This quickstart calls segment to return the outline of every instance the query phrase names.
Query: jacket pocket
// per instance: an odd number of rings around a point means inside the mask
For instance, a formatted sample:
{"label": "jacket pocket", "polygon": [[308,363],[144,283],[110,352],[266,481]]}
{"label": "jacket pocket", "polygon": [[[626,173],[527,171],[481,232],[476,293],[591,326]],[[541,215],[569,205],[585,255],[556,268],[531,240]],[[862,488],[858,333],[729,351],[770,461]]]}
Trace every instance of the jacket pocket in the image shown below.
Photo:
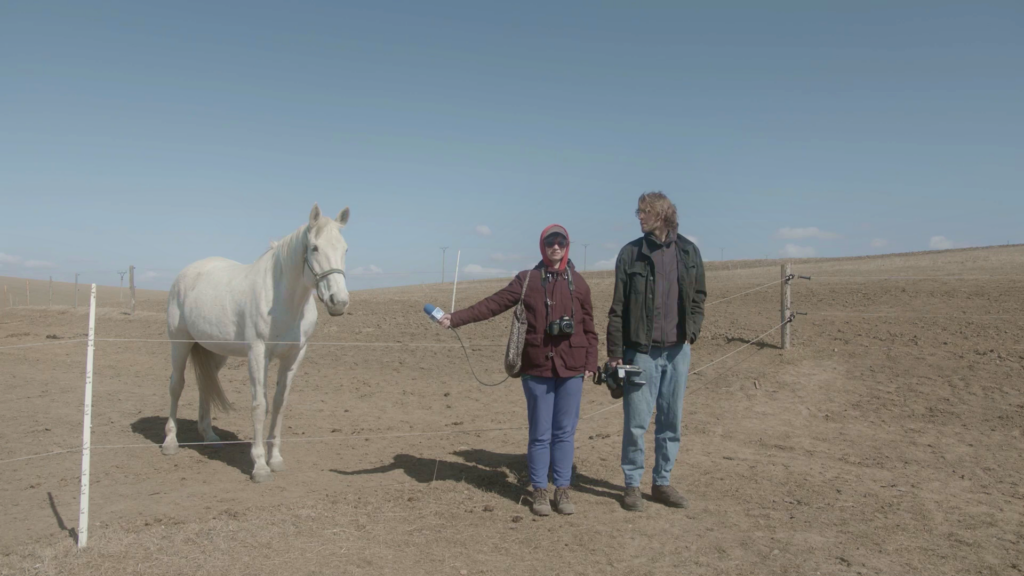
{"label": "jacket pocket", "polygon": [[642,313],[648,294],[648,268],[642,263],[635,263],[627,271],[628,281],[628,297],[627,304],[631,308],[630,312],[635,315]]}
{"label": "jacket pocket", "polygon": [[569,338],[568,347],[561,348],[563,362],[566,368],[571,371],[580,370],[584,370],[586,362],[587,348],[589,344],[585,334],[581,331],[577,331]]}
{"label": "jacket pocket", "polygon": [[576,348],[586,348],[589,344],[586,335],[578,325],[577,328],[571,336],[569,340],[571,347]]}
{"label": "jacket pocket", "polygon": [[523,359],[523,368],[532,367],[544,364],[548,360],[547,356],[548,350],[544,343],[544,334],[528,334],[525,338],[524,342]]}

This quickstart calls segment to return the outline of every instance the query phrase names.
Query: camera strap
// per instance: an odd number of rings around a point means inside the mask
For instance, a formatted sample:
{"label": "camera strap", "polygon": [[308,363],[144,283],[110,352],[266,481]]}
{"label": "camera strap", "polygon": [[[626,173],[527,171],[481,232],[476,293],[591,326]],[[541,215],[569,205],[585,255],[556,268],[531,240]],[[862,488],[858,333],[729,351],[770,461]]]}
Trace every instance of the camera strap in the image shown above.
{"label": "camera strap", "polygon": [[[542,277],[542,285],[544,292],[545,308],[546,312],[545,323],[550,323],[551,319],[551,315],[550,306],[552,302],[548,297],[547,285],[549,284],[549,279],[553,277],[558,278],[562,274],[554,274],[545,271]],[[575,305],[573,297],[574,285],[572,278],[572,269],[566,266],[565,274],[568,284],[570,295],[571,317],[575,322]]]}

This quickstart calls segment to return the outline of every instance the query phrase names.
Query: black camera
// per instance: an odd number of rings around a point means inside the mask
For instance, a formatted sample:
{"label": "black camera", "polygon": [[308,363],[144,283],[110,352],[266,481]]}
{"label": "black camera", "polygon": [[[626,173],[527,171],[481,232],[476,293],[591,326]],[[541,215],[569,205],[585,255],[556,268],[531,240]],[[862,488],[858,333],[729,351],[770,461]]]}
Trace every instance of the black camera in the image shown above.
{"label": "black camera", "polygon": [[596,375],[595,384],[602,384],[606,385],[610,392],[613,399],[620,399],[624,394],[624,386],[628,384],[634,386],[643,386],[646,382],[642,380],[643,372],[640,367],[633,365],[620,364],[612,368],[607,361]]}
{"label": "black camera", "polygon": [[574,332],[574,320],[568,316],[563,316],[557,320],[551,321],[547,326],[547,333],[552,336],[572,335]]}

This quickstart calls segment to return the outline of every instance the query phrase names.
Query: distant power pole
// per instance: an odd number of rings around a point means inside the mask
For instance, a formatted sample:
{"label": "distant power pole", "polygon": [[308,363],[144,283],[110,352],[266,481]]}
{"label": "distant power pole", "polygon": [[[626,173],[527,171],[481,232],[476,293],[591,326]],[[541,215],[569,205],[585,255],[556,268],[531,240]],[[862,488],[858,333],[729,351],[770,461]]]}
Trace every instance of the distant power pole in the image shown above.
{"label": "distant power pole", "polygon": [[127,274],[127,271],[119,271],[117,272],[120,276],[121,280],[119,291],[119,302],[123,302],[123,295],[122,297],[123,289],[123,283],[125,274]]}
{"label": "distant power pole", "polygon": [[77,310],[78,298],[78,281],[79,273],[75,272],[75,307]]}
{"label": "distant power pole", "polygon": [[447,246],[439,248],[442,250],[442,261],[441,280],[442,285],[444,283],[445,269],[445,255],[446,251],[448,248]]}
{"label": "distant power pole", "polygon": [[724,248],[721,248],[721,257],[720,259],[724,261]]}

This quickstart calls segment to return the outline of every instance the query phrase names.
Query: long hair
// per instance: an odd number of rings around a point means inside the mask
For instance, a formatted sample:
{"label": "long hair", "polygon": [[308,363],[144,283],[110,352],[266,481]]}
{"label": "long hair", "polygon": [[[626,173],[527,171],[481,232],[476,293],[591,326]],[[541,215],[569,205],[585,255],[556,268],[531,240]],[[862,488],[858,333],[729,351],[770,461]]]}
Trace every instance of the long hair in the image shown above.
{"label": "long hair", "polygon": [[676,206],[660,191],[643,193],[639,198],[638,203],[639,209],[650,211],[655,217],[657,222],[666,229],[669,238],[674,238],[678,233],[678,218]]}

